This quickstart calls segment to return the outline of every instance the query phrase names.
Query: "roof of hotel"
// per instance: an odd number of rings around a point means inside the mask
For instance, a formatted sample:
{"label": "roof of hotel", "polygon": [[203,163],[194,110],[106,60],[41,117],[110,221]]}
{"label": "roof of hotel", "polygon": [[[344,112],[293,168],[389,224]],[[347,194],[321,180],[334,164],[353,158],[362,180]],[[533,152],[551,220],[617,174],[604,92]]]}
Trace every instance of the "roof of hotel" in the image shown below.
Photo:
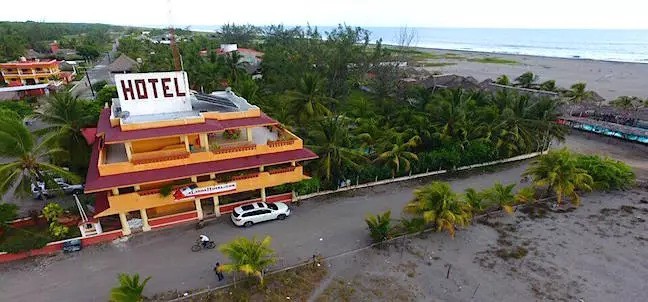
{"label": "roof of hotel", "polygon": [[44,84],[26,85],[3,87],[0,88],[0,92],[9,92],[24,91],[28,90],[41,89],[48,88],[49,84],[46,83]]}
{"label": "roof of hotel", "polygon": [[303,149],[244,157],[208,162],[204,162],[192,164],[159,169],[113,175],[100,176],[98,169],[99,142],[96,142],[93,148],[88,171],[85,188],[86,192],[93,192],[111,189],[112,188],[130,186],[137,184],[156,182],[184,178],[189,176],[214,173],[220,173],[239,170],[267,165],[306,160],[318,158],[318,156],[310,150]]}
{"label": "roof of hotel", "polygon": [[122,131],[120,127],[111,127],[110,122],[110,108],[106,108],[101,112],[98,124],[97,134],[104,134],[104,140],[107,144],[134,140],[188,134],[204,132],[221,131],[228,129],[253,126],[276,125],[280,123],[269,117],[262,112],[260,117],[255,117],[226,120],[205,119],[204,123],[182,125],[138,130]]}
{"label": "roof of hotel", "polygon": [[2,63],[0,63],[0,66],[5,67],[26,67],[32,65],[36,66],[41,65],[45,65],[58,64],[58,62],[55,58],[50,60],[43,60],[37,61],[33,60],[23,61],[14,61]]}

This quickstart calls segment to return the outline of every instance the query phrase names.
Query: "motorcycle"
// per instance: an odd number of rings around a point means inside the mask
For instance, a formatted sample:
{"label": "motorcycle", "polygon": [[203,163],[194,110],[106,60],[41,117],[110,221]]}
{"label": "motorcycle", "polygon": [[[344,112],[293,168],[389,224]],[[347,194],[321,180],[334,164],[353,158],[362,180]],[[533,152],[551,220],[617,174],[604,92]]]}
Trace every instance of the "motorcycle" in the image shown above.
{"label": "motorcycle", "polygon": [[203,242],[199,240],[197,240],[195,244],[191,247],[192,252],[197,252],[203,249],[203,248],[208,249],[212,249],[216,247],[216,245],[213,241],[209,241],[203,244]]}

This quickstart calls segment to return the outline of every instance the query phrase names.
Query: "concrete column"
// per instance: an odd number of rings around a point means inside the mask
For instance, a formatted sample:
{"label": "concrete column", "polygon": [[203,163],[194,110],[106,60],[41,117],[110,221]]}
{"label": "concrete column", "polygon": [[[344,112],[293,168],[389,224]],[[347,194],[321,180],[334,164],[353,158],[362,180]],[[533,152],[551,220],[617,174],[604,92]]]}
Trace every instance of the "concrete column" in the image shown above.
{"label": "concrete column", "polygon": [[132,157],[132,144],[129,142],[125,142],[124,144],[127,157],[128,161],[131,161]]}
{"label": "concrete column", "polygon": [[188,136],[186,135],[184,135],[181,137],[184,142],[186,149],[187,152],[190,152],[189,141]]}
{"label": "concrete column", "polygon": [[191,176],[191,181],[195,183],[197,183],[198,182],[197,177],[198,176]]}
{"label": "concrete column", "polygon": [[126,217],[126,213],[122,212],[119,213],[120,220],[122,227],[122,232],[124,236],[129,235],[131,234],[131,230],[128,224],[127,218]]}
{"label": "concrete column", "polygon": [[208,138],[207,133],[200,133],[199,136],[201,147],[205,148],[206,151],[210,151],[209,149]]}
{"label": "concrete column", "polygon": [[216,173],[210,173],[210,179],[212,179],[212,180],[216,178]]}
{"label": "concrete column", "polygon": [[140,191],[141,189],[140,185],[134,185],[134,190],[136,191]]}
{"label": "concrete column", "polygon": [[197,215],[198,220],[203,220],[204,217],[201,205],[200,199],[194,199],[195,207],[196,207]]}
{"label": "concrete column", "polygon": [[112,194],[116,196],[117,195],[119,195],[119,191],[118,188],[112,188]]}
{"label": "concrete column", "polygon": [[260,166],[259,169],[260,172],[264,172],[264,166]]}
{"label": "concrete column", "polygon": [[219,196],[214,196],[213,198],[214,208],[214,212],[217,217],[220,217],[221,215],[219,207]]}
{"label": "concrete column", "polygon": [[296,161],[291,161],[291,166],[294,166],[292,167],[296,166]]}
{"label": "concrete column", "polygon": [[262,188],[261,189],[261,199],[264,203],[266,200],[266,194],[265,187],[264,187]]}
{"label": "concrete column", "polygon": [[246,134],[248,142],[252,142],[252,128],[246,128]]}
{"label": "concrete column", "polygon": [[142,221],[143,225],[142,230],[145,231],[149,231],[151,230],[151,226],[149,225],[148,218],[147,214],[146,209],[140,209],[140,214]]}

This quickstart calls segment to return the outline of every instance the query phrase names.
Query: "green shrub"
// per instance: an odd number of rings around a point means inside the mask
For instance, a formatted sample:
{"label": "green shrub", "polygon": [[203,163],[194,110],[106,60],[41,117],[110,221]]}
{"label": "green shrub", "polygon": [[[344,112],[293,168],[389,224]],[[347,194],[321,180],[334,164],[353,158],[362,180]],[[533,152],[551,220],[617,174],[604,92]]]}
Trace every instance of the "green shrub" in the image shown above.
{"label": "green shrub", "polygon": [[4,102],[0,102],[0,109],[5,109],[10,110],[16,113],[20,116],[21,119],[34,113],[32,108],[27,102],[23,101],[2,101]]}
{"label": "green shrub", "polygon": [[391,211],[387,211],[383,213],[375,215],[367,215],[365,221],[368,227],[371,239],[375,243],[382,242],[390,238],[392,229],[391,222]]}
{"label": "green shrub", "polygon": [[312,193],[317,192],[320,186],[320,182],[319,179],[315,178],[310,178],[312,179],[303,180],[293,185],[293,189],[297,194],[302,195],[308,194]]}
{"label": "green shrub", "polygon": [[54,221],[55,220],[60,216],[63,214],[63,209],[59,204],[55,203],[48,203],[43,209],[43,214],[46,219],[50,222]]}
{"label": "green shrub", "polygon": [[91,85],[94,91],[97,92],[99,91],[108,84],[105,80],[101,80],[97,82],[96,82]]}
{"label": "green shrub", "polygon": [[160,188],[160,195],[162,195],[164,197],[170,196],[173,190],[173,186],[170,184],[168,184]]}
{"label": "green shrub", "polygon": [[62,239],[66,237],[66,236],[69,232],[70,231],[68,227],[61,224],[56,221],[52,221],[49,226],[49,232],[50,236],[56,239]]}
{"label": "green shrub", "polygon": [[28,232],[19,229],[17,230],[13,230],[13,232],[20,232],[19,234],[15,234],[12,236],[6,236],[6,239],[0,243],[0,251],[11,253],[16,253],[41,248],[45,246],[50,240],[50,238],[36,234],[32,234]]}
{"label": "green shrub", "polygon": [[595,155],[588,155],[576,154],[576,165],[577,167],[585,170],[593,179],[593,188],[600,190],[607,190],[626,189],[632,186],[635,180],[635,175],[630,166],[622,162],[605,157],[605,158]]}
{"label": "green shrub", "polygon": [[16,205],[12,204],[4,203],[0,203],[0,226],[1,226],[15,219],[17,216],[18,207]]}
{"label": "green shrub", "polygon": [[401,224],[404,229],[406,233],[410,234],[414,233],[421,232],[426,229],[425,228],[426,224],[424,219],[420,217],[413,217],[415,218],[407,219],[401,219]]}

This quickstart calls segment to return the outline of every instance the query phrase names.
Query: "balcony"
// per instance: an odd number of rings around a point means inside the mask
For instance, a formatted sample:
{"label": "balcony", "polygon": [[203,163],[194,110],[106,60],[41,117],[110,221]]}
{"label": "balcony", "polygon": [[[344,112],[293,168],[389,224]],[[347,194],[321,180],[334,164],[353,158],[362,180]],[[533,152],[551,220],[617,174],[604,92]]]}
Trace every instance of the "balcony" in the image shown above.
{"label": "balcony", "polygon": [[[233,177],[231,181],[223,181],[219,182],[212,180],[195,183],[199,187],[211,186],[220,183],[236,182],[237,191],[214,195],[224,195],[237,193],[277,186],[283,184],[297,182],[307,178],[303,173],[303,167],[296,166],[289,169],[278,169],[271,172],[261,172]],[[108,197],[110,208],[101,214],[103,216],[137,210],[141,208],[152,208],[171,204],[179,202],[172,194],[168,196],[163,196],[159,193],[159,189],[151,189],[137,192],[110,196]],[[190,198],[186,201],[194,199]]]}
{"label": "balcony", "polygon": [[172,167],[177,166],[236,158],[303,149],[303,141],[285,129],[271,131],[262,126],[263,130],[252,130],[253,142],[240,138],[224,141],[216,138],[212,141],[221,142],[221,144],[213,144],[209,152],[201,148],[196,148],[190,153],[179,145],[174,149],[132,154],[132,159],[129,163],[125,158],[126,152],[111,146],[118,144],[111,144],[100,151],[99,175],[110,175]]}

